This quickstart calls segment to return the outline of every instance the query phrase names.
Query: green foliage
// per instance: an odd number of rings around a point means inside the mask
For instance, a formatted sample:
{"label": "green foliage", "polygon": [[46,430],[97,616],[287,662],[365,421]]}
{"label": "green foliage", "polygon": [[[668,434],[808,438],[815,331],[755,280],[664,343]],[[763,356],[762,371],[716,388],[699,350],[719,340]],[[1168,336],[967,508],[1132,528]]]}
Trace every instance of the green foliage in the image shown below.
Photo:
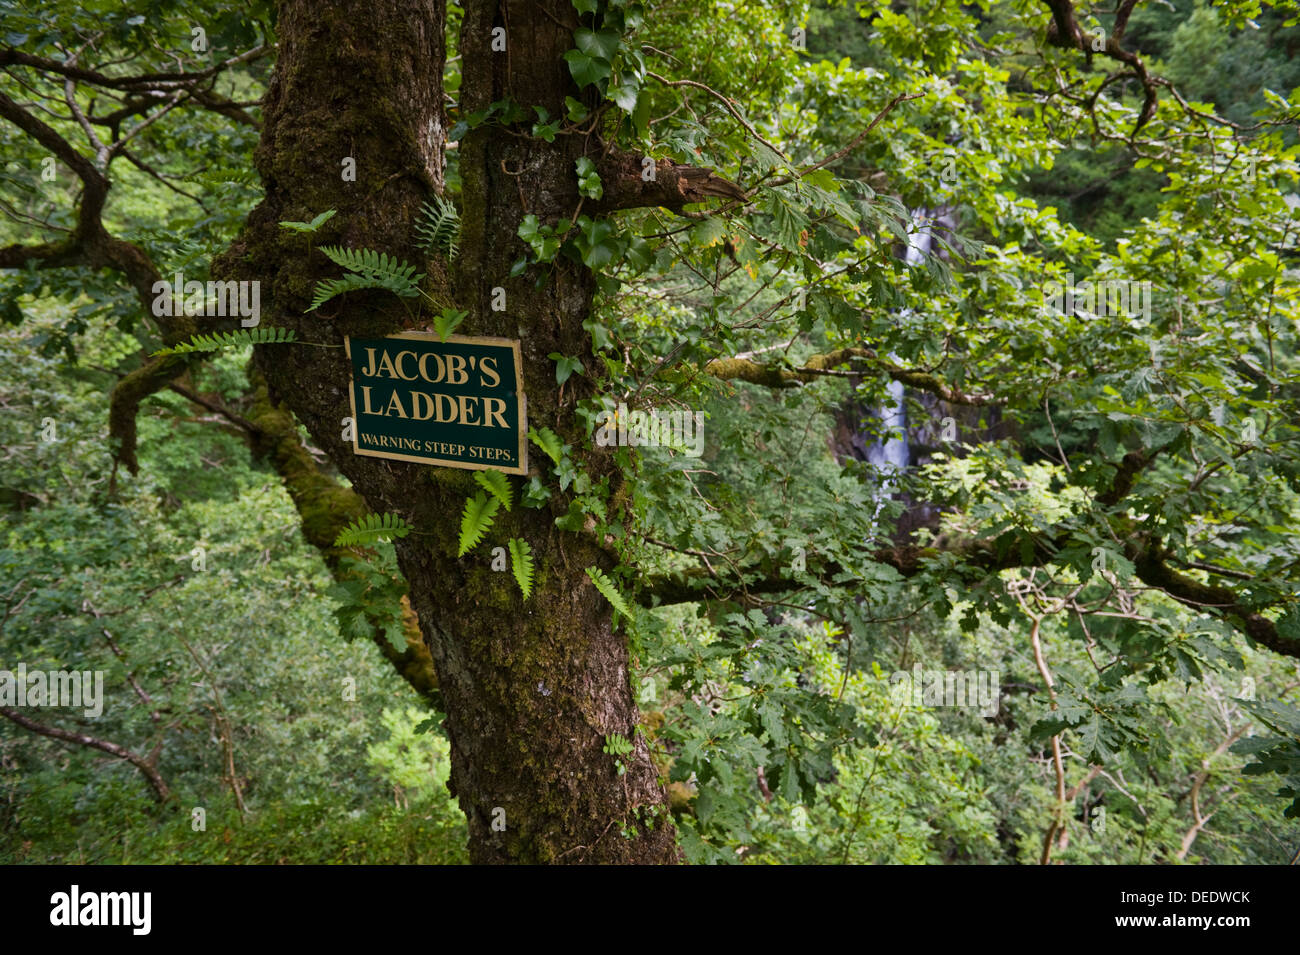
{"label": "green foliage", "polygon": [[446,341],[460,325],[468,314],[467,310],[444,309],[434,318],[435,330],[441,341]]}
{"label": "green foliage", "polygon": [[578,158],[575,163],[579,184],[579,193],[587,198],[600,199],[603,195],[603,187],[594,162],[589,158],[585,156]]}
{"label": "green foliage", "polygon": [[386,542],[407,536],[413,530],[400,516],[389,513],[382,514],[367,514],[353,522],[338,534],[334,542],[334,547],[364,547],[379,542]]}
{"label": "green foliage", "polygon": [[604,753],[615,756],[615,764],[617,776],[625,775],[627,770],[626,764],[622,758],[632,752],[634,748],[633,742],[619,734],[611,734],[606,736],[606,742],[602,749]]}
{"label": "green foliage", "polygon": [[427,252],[437,252],[443,254],[449,259],[453,259],[457,256],[460,230],[460,216],[454,205],[448,200],[435,196],[431,202],[425,202],[422,206],[420,216],[416,223],[415,230],[420,240],[420,248]]}
{"label": "green foliage", "polygon": [[548,354],[548,358],[556,363],[556,378],[557,384],[563,385],[575,371],[580,374],[584,374],[585,370],[580,359],[563,355],[557,352]]}
{"label": "green foliage", "polygon": [[[345,643],[330,635],[333,612],[347,620],[349,596],[334,585],[318,551],[302,538],[299,513],[275,473],[235,435],[195,420],[192,405],[175,395],[159,394],[141,420],[141,475],[119,475],[114,493],[108,496],[103,428],[114,375],[87,367],[71,375],[55,358],[41,358],[31,337],[63,321],[55,301],[29,303],[25,327],[0,329],[0,437],[16,453],[0,473],[0,576],[8,615],[0,639],[0,660],[36,667],[104,671],[103,714],[88,726],[66,710],[31,715],[143,752],[162,741],[159,768],[178,800],[179,811],[156,807],[142,776],[123,760],[39,736],[0,718],[0,861],[10,864],[208,864],[467,863],[465,818],[444,787],[446,738],[437,730],[416,746],[404,729],[430,712],[370,642],[377,635],[404,650],[400,597],[405,591],[389,545],[378,545],[370,561],[342,560],[360,602],[358,641]],[[76,346],[86,364],[109,368],[138,352],[138,341],[103,314],[93,319]],[[192,369],[193,387],[202,394],[231,393],[244,384],[246,357],[218,351],[209,363]],[[220,736],[227,725],[247,813],[235,806]],[[46,415],[58,421],[58,440],[48,444],[28,426]],[[205,829],[194,829],[193,807],[205,809]],[[142,706],[128,673],[153,701]],[[345,679],[356,685],[355,701],[347,700]]]}
{"label": "green foliage", "polygon": [[1253,737],[1239,741],[1233,745],[1233,752],[1251,754],[1255,759],[1243,768],[1242,772],[1253,777],[1271,774],[1283,777],[1283,785],[1277,792],[1277,796],[1292,800],[1283,813],[1287,818],[1300,818],[1300,709],[1282,702],[1249,701],[1242,704],[1278,736]]}
{"label": "green foliage", "polygon": [[402,297],[417,297],[420,293],[418,281],[415,277],[416,267],[372,249],[353,250],[337,247],[323,246],[319,249],[332,261],[350,271],[341,278],[317,282],[311,306],[306,311],[312,311],[339,294],[360,289],[383,289]]}
{"label": "green foliage", "polygon": [[512,572],[525,600],[531,595],[534,576],[534,563],[531,553],[531,547],[527,542],[519,538],[511,538],[508,543]]}
{"label": "green foliage", "polygon": [[450,744],[443,735],[422,730],[422,726],[428,719],[425,711],[413,706],[406,706],[401,708],[383,709],[380,722],[389,735],[367,747],[367,760],[371,767],[394,785],[403,801],[435,805],[449,802],[446,784],[450,774]]}
{"label": "green foliage", "polygon": [[284,221],[279,222],[280,226],[288,230],[303,233],[315,233],[326,222],[336,214],[337,210],[331,209],[317,215],[310,222]]}
{"label": "green foliage", "polygon": [[359,639],[380,643],[399,651],[405,646],[404,624],[400,600],[407,592],[407,586],[399,571],[391,544],[385,544],[376,539],[370,546],[372,553],[362,557],[341,556],[339,578],[328,590],[335,603],[334,612],[339,634],[346,643]]}
{"label": "green foliage", "polygon": [[[1042,4],[695,2],[645,12],[620,0],[574,0],[577,27],[566,67],[581,89],[558,114],[507,98],[473,111],[451,103],[452,140],[470,131],[556,143],[592,132],[630,154],[710,169],[746,197],[593,216],[603,185],[591,158],[575,161],[573,209],[523,215],[514,276],[553,282],[558,261],[592,269],[601,293],[580,320],[592,352],[548,355],[580,416],[529,432],[554,466],[519,483],[520,502],[620,550],[617,569],[588,574],[619,615],[635,614],[631,684],[647,681],[646,739],[672,780],[681,845],[691,862],[1036,863],[1048,824],[1063,817],[1070,840],[1053,858],[1069,864],[1277,863],[1295,853],[1300,758],[1292,660],[1239,635],[1243,619],[1296,639],[1295,527],[1300,523],[1296,251],[1298,70],[1294,5],[1240,1],[1135,7],[1124,41],[1162,81],[1156,113],[1138,130],[1143,94],[1107,57],[1044,44]],[[104,269],[6,269],[0,279],[0,444],[0,595],[31,593],[0,632],[0,657],[104,668],[114,675],[100,734],[147,749],[157,731],[103,637],[112,633],[176,730],[164,740],[163,770],[188,804],[210,807],[208,836],[153,810],[131,767],[0,725],[0,854],[8,861],[461,861],[464,826],[441,784],[447,743],[426,709],[382,702],[405,690],[381,654],[407,650],[394,548],[377,536],[330,581],[277,480],[231,433],[202,425],[179,394],[153,395],[140,416],[142,476],[110,473],[101,436],[108,392],[156,341],[135,294]],[[131,141],[134,154],[202,199],[202,207],[141,172],[114,165],[113,227],[148,252],[161,273],[203,277],[258,200],[253,128],[210,110],[175,108]],[[140,52],[142,71],[175,69],[195,12],[142,17],[105,5],[33,10],[6,3],[6,42],[57,60],[97,33],[85,56]],[[36,185],[45,147],[8,128],[2,244],[62,241],[77,225],[70,179]],[[651,449],[587,447],[597,397],[706,413],[709,438],[703,460]],[[998,673],[997,712],[903,699],[896,684],[912,668]],[[332,250],[348,274],[317,287],[315,307],[352,288],[420,295],[413,267],[373,252]],[[194,387],[238,410],[248,387],[236,353],[264,330],[216,337]],[[1048,281],[1151,282],[1151,308],[1049,305]],[[478,545],[514,488],[500,472],[482,472],[461,521],[460,553]],[[641,610],[614,583],[678,574],[694,582],[700,602]],[[233,809],[206,686],[222,688],[251,812]],[[413,226],[425,251],[455,257],[460,214],[435,198]],[[261,2],[204,19],[233,51],[274,21]],[[898,474],[876,465],[900,380],[910,464]],[[766,384],[713,378],[708,363],[743,354],[772,368]],[[459,6],[449,5],[447,92],[460,95]],[[510,539],[512,574],[528,600],[536,577],[531,546]],[[235,99],[260,101],[267,73],[258,66],[228,75]],[[768,387],[820,354],[858,348],[853,360]],[[1146,546],[1191,588],[1176,600],[1137,551]],[[1063,746],[1071,805],[1057,807],[1051,740]],[[1030,644],[1037,633],[1057,692],[1048,695]],[[614,734],[604,744],[621,771],[632,742]],[[1079,10],[1087,29],[1113,29],[1113,13]],[[449,306],[432,324],[445,339],[464,314]],[[937,384],[990,400],[939,403]],[[461,150],[449,149],[446,181],[456,192]],[[348,643],[321,641],[333,612]],[[1132,452],[1160,450],[1148,465],[1128,474]],[[364,691],[344,704],[338,683],[353,676]],[[577,324],[549,346],[576,352]],[[791,27],[808,26],[808,51],[791,44]],[[1125,495],[1107,495],[1119,473],[1133,478]],[[329,219],[281,225],[311,235]],[[1187,796],[1200,779],[1200,829]]]}
{"label": "green foliage", "polygon": [[501,504],[496,496],[490,497],[481,491],[467,500],[462,516],[457,556],[463,556],[476,546],[493,523],[493,516]]}
{"label": "green foliage", "polygon": [[559,250],[561,239],[556,233],[554,227],[541,224],[536,215],[528,214],[523,219],[517,230],[518,236],[530,245],[538,261],[543,262],[551,261]]}
{"label": "green foliage", "polygon": [[596,567],[589,567],[584,570],[598,590],[615,609],[625,617],[632,619],[633,615],[628,605],[609,576]]}
{"label": "green foliage", "polygon": [[533,428],[529,430],[529,438],[535,444],[556,464],[560,463],[564,453],[564,448],[559,437],[549,428],[544,426],[540,428]]}
{"label": "green foliage", "polygon": [[392,865],[468,865],[464,817],[450,800],[428,804],[408,801],[406,807],[394,805],[391,794],[354,810],[313,794],[299,801],[268,803],[255,814],[242,817],[232,806],[208,811],[205,831],[194,832],[189,814],[175,813],[157,822],[149,819],[146,810],[120,791],[106,792],[94,804],[94,812],[78,812],[64,793],[48,810],[79,822],[75,841],[44,825],[42,819],[27,817],[31,845],[0,854],[6,862],[36,864],[168,865],[185,864],[229,865],[238,864],[293,865],[387,864]]}
{"label": "green foliage", "polygon": [[162,356],[215,351],[236,348],[251,345],[289,343],[296,341],[296,331],[289,329],[265,326],[203,335],[195,335],[187,342],[159,350],[153,355]]}
{"label": "green foliage", "polygon": [[510,511],[512,504],[512,490],[508,477],[502,472],[494,470],[483,470],[474,472],[474,480],[505,507],[506,511]]}

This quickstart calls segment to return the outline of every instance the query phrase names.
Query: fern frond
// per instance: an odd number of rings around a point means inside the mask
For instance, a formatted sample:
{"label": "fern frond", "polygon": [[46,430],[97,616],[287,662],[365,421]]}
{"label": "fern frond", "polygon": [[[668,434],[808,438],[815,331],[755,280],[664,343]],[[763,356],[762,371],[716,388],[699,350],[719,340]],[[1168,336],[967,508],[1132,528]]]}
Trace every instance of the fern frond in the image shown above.
{"label": "fern frond", "polygon": [[351,249],[333,246],[321,246],[320,251],[336,264],[350,271],[369,276],[380,277],[411,283],[417,267],[373,249]]}
{"label": "fern frond", "polygon": [[326,222],[336,214],[337,210],[332,209],[319,214],[308,222],[294,221],[282,221],[278,223],[282,228],[301,233],[314,233]]}
{"label": "fern frond", "polygon": [[420,293],[414,282],[404,282],[385,277],[349,273],[340,278],[317,282],[312,303],[306,311],[312,311],[339,294],[354,290],[374,288],[388,290],[401,297],[414,297]]}
{"label": "fern frond", "polygon": [[458,557],[462,556],[478,544],[491,524],[493,516],[500,505],[497,499],[488,497],[484,492],[480,491],[472,498],[467,500],[462,516],[461,529],[458,547]]}
{"label": "fern frond", "polygon": [[618,612],[631,619],[632,614],[626,602],[615,586],[612,580],[603,572],[595,567],[588,567],[585,571],[598,590]]}
{"label": "fern frond", "polygon": [[255,328],[192,336],[190,340],[155,352],[153,356],[165,356],[219,350],[250,345],[281,343],[288,343],[296,341],[296,331],[280,327],[266,326]]}
{"label": "fern frond", "polygon": [[321,245],[320,251],[333,262],[350,271],[341,278],[318,282],[312,304],[306,311],[314,310],[335,296],[348,291],[370,288],[384,289],[402,297],[414,297],[420,294],[415,273],[416,267],[396,258],[372,249],[348,249]]}
{"label": "fern frond", "polygon": [[184,180],[212,187],[229,184],[237,184],[244,185],[256,183],[260,183],[260,177],[256,169],[250,167],[243,169],[212,169],[202,172],[189,174],[180,178]]}
{"label": "fern frond", "polygon": [[550,457],[553,462],[558,465],[563,455],[563,446],[559,437],[548,427],[543,426],[539,429],[530,429],[529,438]]}
{"label": "fern frond", "polygon": [[513,538],[507,543],[511,559],[512,572],[525,600],[531,595],[534,573],[534,563],[531,554],[531,547],[527,542],[519,538]]}
{"label": "fern frond", "polygon": [[452,308],[444,308],[434,320],[435,330],[441,341],[446,342],[448,338],[463,321],[468,314],[466,310],[459,310]]}
{"label": "fern frond", "polygon": [[420,239],[420,246],[425,252],[443,251],[449,260],[457,256],[460,227],[460,217],[454,205],[440,197],[435,196],[432,203],[427,202],[423,204],[420,217],[416,222],[415,230]]}
{"label": "fern frond", "polygon": [[512,493],[510,483],[503,472],[494,471],[477,471],[474,475],[475,481],[486,490],[504,506],[507,511],[511,511],[512,501]]}
{"label": "fern frond", "polygon": [[334,547],[353,547],[368,546],[374,543],[404,537],[413,529],[399,516],[389,513],[368,514],[351,523],[338,534],[334,542]]}

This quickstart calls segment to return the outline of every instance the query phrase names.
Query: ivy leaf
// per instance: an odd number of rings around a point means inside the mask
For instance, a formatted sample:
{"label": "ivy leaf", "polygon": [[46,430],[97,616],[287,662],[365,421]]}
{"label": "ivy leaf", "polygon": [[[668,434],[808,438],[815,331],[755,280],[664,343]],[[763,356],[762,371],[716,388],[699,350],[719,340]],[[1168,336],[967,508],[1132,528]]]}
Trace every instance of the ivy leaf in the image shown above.
{"label": "ivy leaf", "polygon": [[554,234],[554,227],[542,225],[535,214],[528,214],[523,219],[517,229],[517,235],[530,245],[539,261],[549,261],[554,258],[560,244],[560,238]]}
{"label": "ivy leaf", "polygon": [[587,198],[600,199],[603,194],[603,187],[594,163],[589,157],[583,156],[574,161],[579,181],[579,193]]}
{"label": "ivy leaf", "polygon": [[579,359],[565,356],[557,352],[549,353],[548,358],[556,362],[556,383],[562,385],[576,371],[580,374],[586,373],[584,367]]}
{"label": "ivy leaf", "polygon": [[570,96],[565,96],[565,105],[567,109],[567,118],[570,122],[579,123],[586,119],[589,114],[589,111],[586,106],[576,99]]}
{"label": "ivy leaf", "polygon": [[580,28],[574,31],[574,37],[576,45],[579,51],[592,57],[597,57],[606,61],[612,61],[620,46],[621,36],[617,31],[605,29],[597,32],[587,28]]}
{"label": "ivy leaf", "polygon": [[612,100],[626,113],[633,113],[638,103],[638,86],[625,78],[616,86],[611,86],[607,92],[607,97]]}
{"label": "ivy leaf", "polygon": [[640,236],[632,236],[625,257],[627,262],[638,272],[643,272],[654,263],[654,250],[646,240]]}
{"label": "ivy leaf", "polygon": [[569,64],[571,74],[580,88],[596,84],[603,80],[608,79],[612,71],[611,64],[606,60],[590,56],[578,50],[569,50],[564,57]]}
{"label": "ivy leaf", "polygon": [[590,317],[583,322],[583,326],[592,336],[594,349],[599,350],[610,346],[613,342],[613,338],[607,327],[594,317]]}
{"label": "ivy leaf", "polygon": [[632,112],[631,119],[638,139],[644,139],[647,133],[650,116],[650,97],[638,95],[636,106]]}

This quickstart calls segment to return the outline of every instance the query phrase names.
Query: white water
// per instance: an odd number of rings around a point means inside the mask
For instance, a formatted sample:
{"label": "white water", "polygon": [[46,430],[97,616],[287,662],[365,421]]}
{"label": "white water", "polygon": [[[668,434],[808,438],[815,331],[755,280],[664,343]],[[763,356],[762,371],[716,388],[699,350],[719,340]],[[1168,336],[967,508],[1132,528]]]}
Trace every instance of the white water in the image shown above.
{"label": "white water", "polygon": [[[906,468],[910,462],[907,435],[907,420],[903,384],[892,380],[887,388],[888,401],[880,410],[883,426],[891,435],[884,440],[875,442],[867,451],[868,461],[874,467],[881,478],[876,495],[878,515],[884,501],[892,491],[897,474]],[[919,208],[912,213],[916,227],[909,237],[904,259],[908,265],[920,265],[931,251],[933,243],[929,210]]]}

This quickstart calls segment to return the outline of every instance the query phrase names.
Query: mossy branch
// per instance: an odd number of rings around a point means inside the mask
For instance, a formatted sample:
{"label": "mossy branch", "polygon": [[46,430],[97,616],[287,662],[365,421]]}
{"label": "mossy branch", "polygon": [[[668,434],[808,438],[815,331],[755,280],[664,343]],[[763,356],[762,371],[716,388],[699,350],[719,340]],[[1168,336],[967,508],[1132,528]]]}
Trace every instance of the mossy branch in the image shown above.
{"label": "mossy branch", "polygon": [[[253,388],[253,403],[247,418],[256,431],[250,438],[255,452],[265,456],[280,476],[299,514],[304,537],[321,552],[332,575],[339,580],[345,573],[339,560],[350,553],[347,547],[335,546],[340,534],[350,525],[362,519],[370,512],[366,502],[357,492],[341,484],[319,466],[302,441],[295,418],[287,409],[271,401],[266,381],[260,373],[249,367],[249,381]],[[432,659],[424,643],[417,616],[404,596],[401,609],[406,649],[394,648],[377,627],[372,640],[401,677],[432,705],[438,682]]]}
{"label": "mossy branch", "polygon": [[713,377],[725,380],[738,380],[773,388],[795,388],[824,376],[848,376],[861,373],[839,368],[855,361],[865,363],[892,379],[912,388],[930,393],[952,404],[974,406],[994,405],[1001,402],[991,396],[968,393],[946,383],[934,374],[904,368],[881,358],[871,348],[849,347],[809,357],[801,367],[795,368],[778,364],[763,364],[747,358],[719,358],[706,362],[703,371]]}

